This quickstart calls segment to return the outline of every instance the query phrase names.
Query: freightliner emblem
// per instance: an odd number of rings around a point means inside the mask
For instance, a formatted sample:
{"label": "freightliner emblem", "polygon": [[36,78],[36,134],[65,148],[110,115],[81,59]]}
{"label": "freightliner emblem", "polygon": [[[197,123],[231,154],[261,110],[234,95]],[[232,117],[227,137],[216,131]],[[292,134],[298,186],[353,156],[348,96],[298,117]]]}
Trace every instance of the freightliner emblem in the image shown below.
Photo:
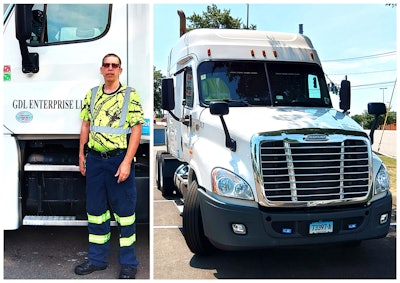
{"label": "freightliner emblem", "polygon": [[309,134],[311,135],[307,135],[305,138],[306,141],[327,141],[328,139],[328,135],[324,134]]}

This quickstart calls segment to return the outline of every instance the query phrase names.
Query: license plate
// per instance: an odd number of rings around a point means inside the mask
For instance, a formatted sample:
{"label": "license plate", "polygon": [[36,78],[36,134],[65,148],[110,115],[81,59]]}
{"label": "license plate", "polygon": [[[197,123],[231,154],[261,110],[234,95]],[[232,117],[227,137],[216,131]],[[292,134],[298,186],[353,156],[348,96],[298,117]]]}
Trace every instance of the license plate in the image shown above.
{"label": "license plate", "polygon": [[309,229],[309,234],[317,234],[328,233],[332,233],[333,231],[333,221],[327,221],[323,222],[315,222],[310,224]]}

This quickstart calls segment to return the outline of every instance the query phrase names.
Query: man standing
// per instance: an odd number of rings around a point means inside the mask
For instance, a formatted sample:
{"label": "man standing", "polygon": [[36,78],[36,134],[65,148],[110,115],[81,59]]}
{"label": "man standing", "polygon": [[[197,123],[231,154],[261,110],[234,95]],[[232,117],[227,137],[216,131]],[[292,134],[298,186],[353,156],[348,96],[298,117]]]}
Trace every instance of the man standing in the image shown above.
{"label": "man standing", "polygon": [[88,220],[89,243],[88,260],[75,268],[75,274],[84,275],[107,268],[108,262],[107,258],[110,248],[110,226],[111,212],[119,226],[119,260],[121,267],[119,278],[124,279],[134,279],[136,274],[138,262],[135,252],[136,231],[135,218],[136,194],[134,163],[134,157],[140,142],[142,125],[144,121],[143,113],[138,93],[133,89],[120,83],[119,78],[122,71],[120,58],[114,54],[106,54],[103,59],[100,71],[104,78],[104,84],[90,90],[86,95],[80,115],[82,122],[80,137],[79,164],[80,171],[86,178],[86,205]]}

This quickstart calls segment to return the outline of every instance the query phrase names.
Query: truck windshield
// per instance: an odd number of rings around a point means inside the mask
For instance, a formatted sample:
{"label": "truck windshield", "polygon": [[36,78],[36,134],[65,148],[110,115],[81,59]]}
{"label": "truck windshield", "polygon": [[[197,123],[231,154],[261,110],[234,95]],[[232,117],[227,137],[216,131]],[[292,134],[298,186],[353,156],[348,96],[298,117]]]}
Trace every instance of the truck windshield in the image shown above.
{"label": "truck windshield", "polygon": [[332,107],[322,68],[315,64],[276,62],[248,62],[208,61],[201,64],[198,70],[200,100],[203,105],[207,105],[212,101],[227,101],[230,106],[292,106],[315,107]]}

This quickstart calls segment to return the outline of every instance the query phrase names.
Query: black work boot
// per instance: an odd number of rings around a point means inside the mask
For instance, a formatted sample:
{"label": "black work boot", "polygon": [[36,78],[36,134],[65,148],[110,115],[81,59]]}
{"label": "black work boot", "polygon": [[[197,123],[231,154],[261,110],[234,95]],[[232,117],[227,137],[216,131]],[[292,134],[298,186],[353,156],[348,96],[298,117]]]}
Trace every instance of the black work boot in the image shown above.
{"label": "black work boot", "polygon": [[121,269],[119,276],[119,279],[135,279],[136,273],[137,273],[137,269],[134,267],[127,265],[123,265],[122,264]]}
{"label": "black work boot", "polygon": [[91,273],[95,271],[102,270],[106,269],[108,267],[106,266],[102,267],[96,266],[92,264],[88,261],[85,261],[85,262],[75,267],[75,273],[78,275],[86,275]]}

